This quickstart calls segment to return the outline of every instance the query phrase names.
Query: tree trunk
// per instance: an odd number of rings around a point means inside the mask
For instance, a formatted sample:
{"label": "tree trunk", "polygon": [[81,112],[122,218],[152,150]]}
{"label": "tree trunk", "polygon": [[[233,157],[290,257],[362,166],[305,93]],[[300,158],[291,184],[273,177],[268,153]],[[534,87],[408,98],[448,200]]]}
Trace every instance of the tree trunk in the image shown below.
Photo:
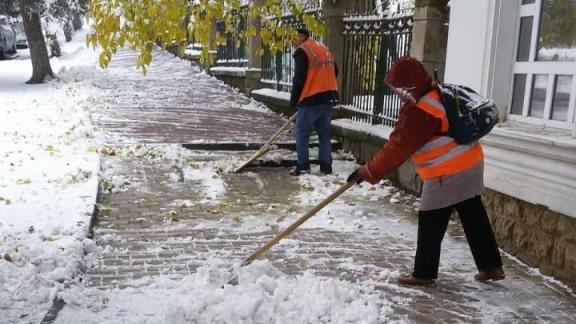
{"label": "tree trunk", "polygon": [[49,59],[45,40],[43,35],[40,17],[37,8],[37,2],[32,0],[19,0],[20,8],[31,57],[33,72],[32,77],[26,83],[30,84],[43,83],[47,77],[54,78]]}

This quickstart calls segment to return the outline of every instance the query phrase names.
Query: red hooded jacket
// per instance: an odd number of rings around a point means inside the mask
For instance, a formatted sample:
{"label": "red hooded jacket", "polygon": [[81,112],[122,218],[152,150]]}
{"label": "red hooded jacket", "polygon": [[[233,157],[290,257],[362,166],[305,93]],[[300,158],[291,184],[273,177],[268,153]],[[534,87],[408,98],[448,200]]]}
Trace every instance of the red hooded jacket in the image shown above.
{"label": "red hooded jacket", "polygon": [[[440,133],[441,127],[440,121],[408,101],[405,101],[399,112],[399,119],[388,141],[378,153],[360,169],[360,175],[364,180],[374,184],[397,168],[421,147],[431,140],[436,135]],[[434,82],[421,63],[413,58],[406,57],[396,60],[386,78],[386,83],[392,86],[406,90],[417,100],[424,95],[434,89]]]}

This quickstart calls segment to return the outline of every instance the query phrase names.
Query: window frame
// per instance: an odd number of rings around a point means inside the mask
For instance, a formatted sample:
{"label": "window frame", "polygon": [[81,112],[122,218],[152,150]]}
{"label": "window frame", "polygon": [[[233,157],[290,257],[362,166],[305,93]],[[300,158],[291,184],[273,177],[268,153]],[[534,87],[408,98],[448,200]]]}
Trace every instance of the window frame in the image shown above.
{"label": "window frame", "polygon": [[[536,61],[536,53],[538,45],[538,39],[540,28],[540,20],[542,4],[542,0],[535,0],[534,4],[520,4],[519,15],[516,24],[516,29],[514,45],[512,76],[510,83],[510,93],[508,102],[507,115],[508,119],[527,123],[564,129],[576,129],[576,62],[548,62]],[[552,107],[557,76],[567,75],[572,77],[572,81],[568,106],[567,121],[558,121],[552,119]],[[528,116],[532,94],[534,76],[539,74],[547,75],[548,79],[544,109],[544,114],[543,118]],[[529,56],[528,61],[522,62],[517,61],[520,37],[520,23],[522,17],[533,16]],[[522,111],[521,115],[511,114],[512,104],[513,100],[514,78],[515,74],[526,74],[526,81]]]}

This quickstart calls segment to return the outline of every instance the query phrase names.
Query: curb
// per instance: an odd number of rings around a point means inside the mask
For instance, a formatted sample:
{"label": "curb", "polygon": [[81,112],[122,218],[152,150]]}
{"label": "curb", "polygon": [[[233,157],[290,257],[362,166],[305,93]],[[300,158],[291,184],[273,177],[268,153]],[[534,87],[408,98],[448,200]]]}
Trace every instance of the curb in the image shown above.
{"label": "curb", "polygon": [[[245,142],[247,143],[231,142],[215,142],[213,143],[186,143],[181,145],[188,149],[195,150],[218,151],[240,151],[257,150],[261,148],[265,143]],[[287,149],[295,151],[296,150],[296,146],[295,142],[279,142],[271,145],[279,149]],[[331,144],[332,144],[332,150],[335,151],[341,149],[342,147],[341,143],[333,140]],[[310,142],[309,147],[318,147],[318,142]]]}
{"label": "curb", "polygon": [[[57,317],[59,313],[64,307],[66,303],[61,299],[56,294],[53,300],[51,306],[40,322],[40,324],[53,324]],[[93,238],[93,230],[99,211],[98,204],[100,200],[100,179],[98,179],[96,198],[92,214],[90,220],[88,228],[88,233],[87,238]],[[85,269],[81,269],[81,273],[78,275],[81,276],[85,271]]]}

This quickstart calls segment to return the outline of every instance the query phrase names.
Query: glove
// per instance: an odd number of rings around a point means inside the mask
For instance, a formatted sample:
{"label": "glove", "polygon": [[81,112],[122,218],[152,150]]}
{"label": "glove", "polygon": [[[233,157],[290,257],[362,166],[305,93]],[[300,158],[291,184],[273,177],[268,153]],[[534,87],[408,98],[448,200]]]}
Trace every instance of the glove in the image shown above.
{"label": "glove", "polygon": [[360,174],[360,169],[362,168],[358,168],[355,170],[348,176],[347,181],[348,182],[354,182],[357,184],[359,184],[364,181]]}

